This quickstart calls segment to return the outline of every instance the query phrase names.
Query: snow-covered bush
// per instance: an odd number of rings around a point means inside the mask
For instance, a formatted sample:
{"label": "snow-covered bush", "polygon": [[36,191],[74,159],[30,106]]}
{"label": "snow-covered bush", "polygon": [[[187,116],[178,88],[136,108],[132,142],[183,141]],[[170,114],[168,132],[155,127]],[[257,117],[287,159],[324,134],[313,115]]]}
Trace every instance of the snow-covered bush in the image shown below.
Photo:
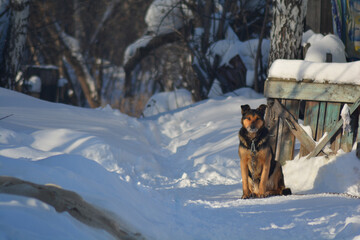
{"label": "snow-covered bush", "polygon": [[326,62],[326,56],[329,52],[332,56],[332,62],[346,62],[345,47],[343,43],[336,35],[330,34],[324,36],[321,34],[315,34],[313,31],[309,30],[303,35],[303,45],[310,43],[310,47],[307,51],[305,58],[306,61],[317,62]]}
{"label": "snow-covered bush", "polygon": [[152,96],[148,101],[143,111],[143,116],[146,117],[152,116],[160,113],[168,111],[187,106],[193,103],[192,96],[190,92],[188,90],[184,89],[177,89],[177,90],[170,92],[164,92],[158,93]]}

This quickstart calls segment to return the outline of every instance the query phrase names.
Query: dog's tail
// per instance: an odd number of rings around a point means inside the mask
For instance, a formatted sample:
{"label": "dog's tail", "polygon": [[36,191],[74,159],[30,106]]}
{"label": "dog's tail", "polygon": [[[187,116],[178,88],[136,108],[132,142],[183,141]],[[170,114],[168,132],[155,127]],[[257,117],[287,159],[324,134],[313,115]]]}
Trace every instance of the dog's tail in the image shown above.
{"label": "dog's tail", "polygon": [[282,195],[288,196],[286,195],[291,195],[292,193],[290,188],[284,188],[282,191]]}

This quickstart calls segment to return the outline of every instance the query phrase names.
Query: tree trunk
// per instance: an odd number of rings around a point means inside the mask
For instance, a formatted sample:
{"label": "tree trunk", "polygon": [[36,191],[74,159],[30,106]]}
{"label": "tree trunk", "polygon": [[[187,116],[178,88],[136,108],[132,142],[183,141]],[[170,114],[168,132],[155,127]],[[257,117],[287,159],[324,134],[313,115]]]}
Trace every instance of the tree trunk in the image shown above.
{"label": "tree trunk", "polygon": [[8,87],[6,88],[14,89],[15,85],[15,78],[20,65],[23,52],[26,41],[27,30],[28,28],[29,6],[29,0],[9,0],[8,3],[8,9],[5,11],[9,11],[9,23],[7,32],[6,36],[5,44],[2,55],[3,57],[3,61],[1,64],[0,78],[1,86]]}
{"label": "tree trunk", "polygon": [[264,37],[265,33],[266,23],[268,22],[267,17],[268,19],[270,0],[267,0],[265,10],[265,14],[261,32],[259,38],[257,50],[255,59],[254,68],[254,90],[257,92],[262,92],[263,90],[263,82],[259,83],[259,79],[258,68],[259,61],[262,62],[261,50],[262,48],[262,41]]}
{"label": "tree trunk", "polygon": [[269,58],[269,62],[268,67],[270,68],[272,63],[277,59],[295,59],[300,58],[301,54],[301,45],[304,23],[306,12],[307,0],[275,0],[273,4],[273,11],[272,26],[270,35],[271,41],[271,46]]}

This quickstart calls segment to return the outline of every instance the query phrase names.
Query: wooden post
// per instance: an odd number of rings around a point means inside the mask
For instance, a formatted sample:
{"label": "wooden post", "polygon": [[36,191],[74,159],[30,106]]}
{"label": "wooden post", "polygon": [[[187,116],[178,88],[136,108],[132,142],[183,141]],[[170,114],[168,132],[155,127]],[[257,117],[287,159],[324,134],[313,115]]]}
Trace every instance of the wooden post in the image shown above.
{"label": "wooden post", "polygon": [[332,10],[331,1],[327,0],[310,0],[312,1],[308,1],[307,6],[306,23],[306,27],[311,29],[316,33],[322,33],[324,34],[333,33],[332,20]]}

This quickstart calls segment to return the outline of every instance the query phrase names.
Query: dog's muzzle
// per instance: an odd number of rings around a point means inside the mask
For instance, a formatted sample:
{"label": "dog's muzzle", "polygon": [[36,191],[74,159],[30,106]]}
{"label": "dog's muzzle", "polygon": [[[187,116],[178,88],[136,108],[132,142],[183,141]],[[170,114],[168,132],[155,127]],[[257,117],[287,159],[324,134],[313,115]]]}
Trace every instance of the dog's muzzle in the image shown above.
{"label": "dog's muzzle", "polygon": [[257,128],[249,127],[248,126],[247,131],[251,133],[255,133],[259,130]]}

